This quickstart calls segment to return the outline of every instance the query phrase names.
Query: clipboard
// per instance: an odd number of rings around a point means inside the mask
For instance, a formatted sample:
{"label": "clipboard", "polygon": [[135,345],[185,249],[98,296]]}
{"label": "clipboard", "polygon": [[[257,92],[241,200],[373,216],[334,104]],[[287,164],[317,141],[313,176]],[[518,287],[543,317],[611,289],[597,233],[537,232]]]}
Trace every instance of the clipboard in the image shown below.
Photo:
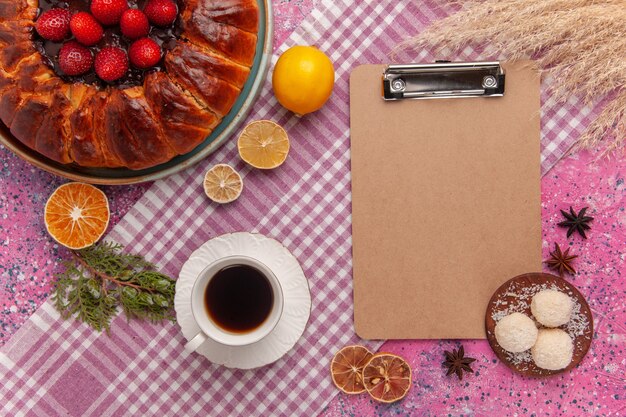
{"label": "clipboard", "polygon": [[522,273],[541,270],[541,237],[539,77],[531,61],[512,63],[441,63],[421,65],[363,65],[354,69],[350,78],[350,93],[354,318],[356,334],[365,339],[485,339],[484,314],[491,295],[505,281]]}

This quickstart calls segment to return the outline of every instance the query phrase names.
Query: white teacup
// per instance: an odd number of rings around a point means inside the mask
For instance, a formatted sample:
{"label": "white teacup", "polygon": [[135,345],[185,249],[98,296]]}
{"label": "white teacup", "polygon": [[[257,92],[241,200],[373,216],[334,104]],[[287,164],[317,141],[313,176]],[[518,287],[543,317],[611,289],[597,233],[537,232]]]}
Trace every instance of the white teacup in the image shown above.
{"label": "white teacup", "polygon": [[[191,297],[191,307],[194,318],[201,331],[184,346],[186,350],[192,352],[198,349],[208,338],[221,344],[231,346],[240,346],[247,345],[257,342],[265,337],[275,328],[281,317],[284,303],[283,293],[280,283],[270,268],[259,261],[251,257],[236,255],[219,259],[209,265],[200,273],[193,286]],[[232,332],[219,325],[210,315],[205,302],[205,295],[210,282],[217,274],[225,268],[236,265],[243,265],[252,267],[259,271],[267,280],[271,288],[273,298],[269,313],[261,324],[248,332]]]}

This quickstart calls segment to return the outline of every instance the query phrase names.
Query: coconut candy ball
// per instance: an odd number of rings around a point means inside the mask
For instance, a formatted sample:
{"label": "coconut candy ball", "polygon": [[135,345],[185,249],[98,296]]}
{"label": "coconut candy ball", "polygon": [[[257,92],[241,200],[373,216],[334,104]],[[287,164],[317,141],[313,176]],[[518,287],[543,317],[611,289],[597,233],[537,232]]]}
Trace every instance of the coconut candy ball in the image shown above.
{"label": "coconut candy ball", "polygon": [[565,368],[571,363],[573,352],[573,342],[568,333],[560,329],[540,329],[538,335],[537,340],[531,351],[534,362],[538,367],[549,370],[557,370]]}
{"label": "coconut candy ball", "polygon": [[538,330],[533,320],[527,316],[521,313],[515,312],[501,319],[495,326],[495,334],[498,344],[504,349],[513,353],[523,352],[529,349],[535,344],[538,334]]}
{"label": "coconut candy ball", "polygon": [[531,304],[531,311],[536,320],[543,325],[547,327],[557,327],[566,324],[570,320],[574,304],[572,300],[568,295],[556,290],[542,290],[533,297]]}

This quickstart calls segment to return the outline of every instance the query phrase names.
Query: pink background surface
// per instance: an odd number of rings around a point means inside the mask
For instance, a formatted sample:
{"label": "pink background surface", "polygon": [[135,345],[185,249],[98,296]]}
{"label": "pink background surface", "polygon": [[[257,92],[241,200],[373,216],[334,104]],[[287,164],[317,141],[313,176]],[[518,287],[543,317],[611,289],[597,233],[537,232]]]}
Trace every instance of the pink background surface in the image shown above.
{"label": "pink background surface", "polygon": [[[590,351],[578,367],[566,374],[543,379],[526,378],[513,373],[497,359],[486,341],[463,341],[466,355],[478,359],[472,366],[475,371],[460,381],[454,376],[446,377],[442,367],[443,351],[458,347],[461,341],[389,341],[380,350],[396,353],[406,358],[412,367],[414,386],[403,401],[390,405],[374,404],[367,394],[352,396],[339,394],[321,415],[325,417],[346,416],[579,416],[591,415],[621,416],[626,413],[626,284],[626,264],[624,253],[626,246],[626,183],[626,161],[617,158],[596,161],[594,155],[586,151],[561,161],[542,180],[543,259],[557,242],[563,249],[570,247],[571,253],[579,255],[574,264],[578,274],[568,278],[586,298],[594,316],[594,338]],[[575,234],[567,240],[564,229],[555,225],[563,219],[558,209],[567,209],[572,204],[576,210],[588,205],[588,213],[595,218],[587,241]]]}
{"label": "pink background surface", "polygon": [[[542,212],[545,258],[555,242],[579,255],[575,265],[579,273],[569,279],[587,298],[594,314],[596,331],[591,350],[581,365],[569,374],[542,380],[519,377],[498,362],[485,341],[464,341],[467,355],[477,358],[474,367],[476,374],[470,375],[461,382],[454,378],[447,378],[441,366],[443,352],[459,345],[458,341],[388,341],[381,350],[398,353],[407,358],[414,371],[414,386],[405,400],[390,406],[373,403],[367,395],[349,396],[339,394],[321,415],[328,417],[344,416],[429,415],[437,416],[528,415],[570,416],[589,415],[624,415],[626,391],[626,284],[622,275],[626,270],[623,250],[626,246],[625,176],[626,162],[619,158],[595,161],[595,154],[585,152],[562,161],[542,179]],[[49,295],[51,278],[59,269],[59,262],[67,254],[48,237],[42,219],[43,207],[52,190],[66,181],[29,166],[1,146],[0,192],[0,345],[5,342]],[[316,0],[274,0],[275,16],[275,47],[279,45],[315,6]],[[564,230],[555,226],[561,218],[559,211],[571,205],[576,209],[589,205],[589,214],[595,217],[588,240],[576,236],[566,239]],[[103,187],[111,203],[112,217],[111,225],[115,224],[151,184],[126,187]]]}

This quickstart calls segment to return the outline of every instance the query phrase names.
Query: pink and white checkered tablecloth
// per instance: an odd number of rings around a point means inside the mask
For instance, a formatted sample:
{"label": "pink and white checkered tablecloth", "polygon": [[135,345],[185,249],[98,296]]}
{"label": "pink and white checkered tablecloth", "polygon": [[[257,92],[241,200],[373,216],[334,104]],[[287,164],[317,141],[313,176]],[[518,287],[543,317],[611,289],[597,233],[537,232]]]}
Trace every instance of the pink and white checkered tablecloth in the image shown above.
{"label": "pink and white checkered tablecloth", "polygon": [[[155,182],[106,238],[124,244],[129,251],[142,253],[172,276],[176,276],[187,257],[205,241],[220,234],[236,231],[255,231],[280,240],[298,258],[310,282],[313,304],[310,323],[294,349],[273,365],[250,371],[231,370],[212,364],[203,357],[183,353],[183,337],[176,324],[127,323],[121,315],[112,323],[110,336],[98,334],[79,322],[62,322],[50,302],[46,302],[0,350],[1,415],[30,416],[206,415],[221,416],[316,416],[336,393],[328,374],[329,359],[339,347],[359,341],[352,326],[350,157],[349,140],[349,73],[357,64],[386,62],[390,49],[403,39],[420,31],[433,21],[454,12],[442,2],[324,0],[278,50],[273,59],[294,44],[312,44],[327,52],[335,64],[337,79],[333,97],[322,110],[298,119],[278,105],[267,82],[248,119],[272,119],[283,125],[290,135],[292,147],[288,160],[281,168],[271,172],[252,170],[238,159],[235,141],[230,141],[204,162],[168,179]],[[542,112],[542,168],[545,173],[560,158],[596,113],[575,101],[558,106],[544,90]],[[239,201],[226,206],[211,205],[202,192],[202,177],[208,166],[223,162],[234,164],[245,179],[245,189]],[[469,49],[453,59],[489,59]],[[432,60],[436,57],[424,52],[416,56],[401,56],[400,60]],[[374,342],[368,345],[376,349],[380,343]]]}

